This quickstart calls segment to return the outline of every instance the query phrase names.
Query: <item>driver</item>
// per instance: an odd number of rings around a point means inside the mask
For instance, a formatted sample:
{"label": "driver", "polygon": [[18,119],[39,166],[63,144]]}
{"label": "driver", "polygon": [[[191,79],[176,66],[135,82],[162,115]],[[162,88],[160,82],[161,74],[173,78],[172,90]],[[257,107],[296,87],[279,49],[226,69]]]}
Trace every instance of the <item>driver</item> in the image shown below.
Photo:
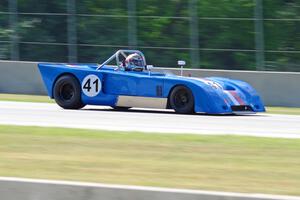
{"label": "driver", "polygon": [[126,57],[124,65],[125,71],[143,71],[144,67],[145,69],[145,64],[144,60],[142,56],[136,53],[132,53],[134,54],[131,54]]}

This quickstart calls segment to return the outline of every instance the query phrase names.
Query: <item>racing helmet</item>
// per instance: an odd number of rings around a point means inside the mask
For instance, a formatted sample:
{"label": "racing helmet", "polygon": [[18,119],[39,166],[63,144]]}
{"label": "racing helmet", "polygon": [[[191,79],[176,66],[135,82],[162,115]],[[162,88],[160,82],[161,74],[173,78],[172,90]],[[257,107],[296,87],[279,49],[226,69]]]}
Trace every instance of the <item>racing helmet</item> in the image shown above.
{"label": "racing helmet", "polygon": [[124,67],[126,71],[143,71],[143,70],[145,67],[145,63],[143,57],[137,53],[133,53],[133,54],[128,55],[125,60],[125,64]]}

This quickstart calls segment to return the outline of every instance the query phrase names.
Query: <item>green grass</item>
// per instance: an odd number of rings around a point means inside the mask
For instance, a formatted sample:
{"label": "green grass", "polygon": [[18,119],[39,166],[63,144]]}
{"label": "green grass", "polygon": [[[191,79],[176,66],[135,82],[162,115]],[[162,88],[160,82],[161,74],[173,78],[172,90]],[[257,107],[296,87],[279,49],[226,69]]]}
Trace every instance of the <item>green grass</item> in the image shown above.
{"label": "green grass", "polygon": [[286,107],[267,107],[267,111],[268,113],[279,114],[297,115],[300,115],[300,108]]}
{"label": "green grass", "polygon": [[34,95],[30,95],[12,94],[2,94],[4,93],[0,94],[0,100],[3,101],[9,101],[26,102],[32,102],[47,103],[51,103],[55,102],[47,96]]}
{"label": "green grass", "polygon": [[[7,94],[0,94],[0,101],[9,101],[28,102],[35,102],[50,103],[54,103],[54,100],[53,100],[46,96],[32,95],[25,95]],[[267,107],[267,113],[276,114],[283,114],[296,115],[300,115],[300,108],[279,107]]]}
{"label": "green grass", "polygon": [[98,131],[74,129],[48,128],[9,126],[0,126],[0,176],[8,176],[85,181],[120,184],[168,187],[239,192],[264,193],[294,195],[300,195],[300,139],[281,139],[246,137],[230,136],[211,136],[164,134],[156,134]]}

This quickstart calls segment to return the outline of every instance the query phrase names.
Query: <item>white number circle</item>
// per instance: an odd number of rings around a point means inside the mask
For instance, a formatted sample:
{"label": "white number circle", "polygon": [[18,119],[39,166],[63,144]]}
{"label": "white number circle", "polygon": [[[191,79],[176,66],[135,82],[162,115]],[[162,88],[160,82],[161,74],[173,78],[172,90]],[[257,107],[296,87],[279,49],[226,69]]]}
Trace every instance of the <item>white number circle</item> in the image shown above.
{"label": "white number circle", "polygon": [[98,76],[94,75],[89,75],[85,77],[82,83],[82,90],[85,95],[89,97],[93,97],[97,96],[100,92],[102,88],[102,85],[100,80]]}

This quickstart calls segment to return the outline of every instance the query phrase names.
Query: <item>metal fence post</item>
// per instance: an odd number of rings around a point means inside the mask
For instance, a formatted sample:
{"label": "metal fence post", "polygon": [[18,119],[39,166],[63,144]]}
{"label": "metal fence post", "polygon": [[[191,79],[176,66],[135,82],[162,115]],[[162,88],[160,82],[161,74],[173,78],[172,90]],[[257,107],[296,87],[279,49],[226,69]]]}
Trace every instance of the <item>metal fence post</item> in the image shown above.
{"label": "metal fence post", "polygon": [[130,48],[135,48],[137,45],[137,26],[136,9],[136,0],[127,0],[127,4],[128,20],[128,46],[130,46]]}
{"label": "metal fence post", "polygon": [[9,0],[9,14],[10,12],[9,18],[9,22],[10,28],[12,31],[12,33],[10,37],[11,42],[10,47],[10,54],[11,60],[19,60],[19,44],[18,27],[18,23],[17,4],[17,0]]}
{"label": "metal fence post", "polygon": [[189,0],[189,8],[190,26],[190,49],[191,67],[194,68],[200,68],[200,61],[199,42],[199,35],[198,24],[197,5],[197,0]]}
{"label": "metal fence post", "polygon": [[77,37],[76,18],[76,4],[75,0],[67,0],[67,14],[68,12],[67,20],[68,46],[68,62],[77,62]]}
{"label": "metal fence post", "polygon": [[255,17],[255,39],[256,57],[256,70],[264,70],[265,68],[264,63],[265,65],[265,57],[264,53],[265,49],[264,44],[264,33],[263,9],[263,5],[262,0],[254,0],[255,2],[255,9],[254,13]]}

